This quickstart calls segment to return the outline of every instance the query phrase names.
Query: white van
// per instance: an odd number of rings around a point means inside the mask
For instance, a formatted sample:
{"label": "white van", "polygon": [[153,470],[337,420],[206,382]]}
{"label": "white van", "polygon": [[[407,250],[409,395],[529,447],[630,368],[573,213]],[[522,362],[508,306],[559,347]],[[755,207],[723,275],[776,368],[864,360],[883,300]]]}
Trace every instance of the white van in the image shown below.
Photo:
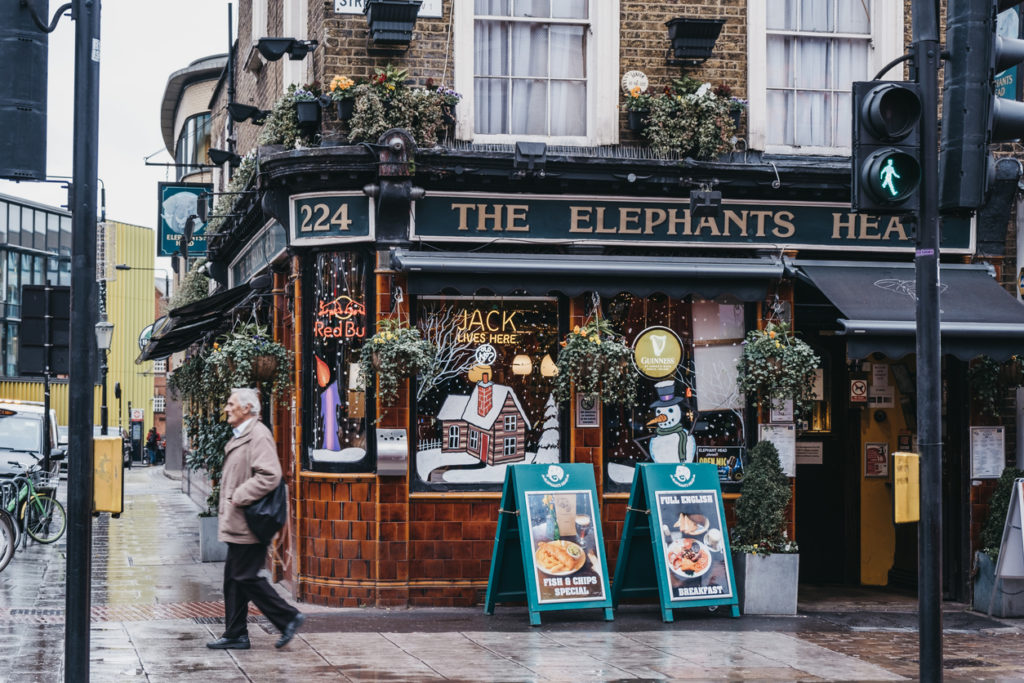
{"label": "white van", "polygon": [[[43,440],[47,422],[44,418],[44,405],[39,402],[17,401],[0,401],[0,476],[9,476],[20,473],[43,460]],[[51,409],[48,425],[50,431],[51,459],[58,460],[64,457],[65,451],[59,447],[56,416],[55,411]]]}

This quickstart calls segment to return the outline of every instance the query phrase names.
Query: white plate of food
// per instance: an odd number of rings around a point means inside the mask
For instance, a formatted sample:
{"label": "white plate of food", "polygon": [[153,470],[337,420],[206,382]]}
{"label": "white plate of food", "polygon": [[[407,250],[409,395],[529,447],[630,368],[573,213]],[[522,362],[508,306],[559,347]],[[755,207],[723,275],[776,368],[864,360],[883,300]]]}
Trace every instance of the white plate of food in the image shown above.
{"label": "white plate of food", "polygon": [[535,553],[535,564],[540,571],[551,576],[565,576],[580,570],[586,561],[586,554],[579,545],[571,541],[559,540],[539,543]]}
{"label": "white plate of food", "polygon": [[680,513],[677,520],[672,526],[677,529],[683,534],[689,536],[699,536],[705,533],[709,529],[710,525],[709,519],[705,515],[696,513],[686,514]]}
{"label": "white plate of food", "polygon": [[711,563],[711,555],[709,549],[701,542],[691,538],[684,538],[671,543],[666,550],[666,561],[670,569],[679,579],[688,580],[702,576],[709,571]]}

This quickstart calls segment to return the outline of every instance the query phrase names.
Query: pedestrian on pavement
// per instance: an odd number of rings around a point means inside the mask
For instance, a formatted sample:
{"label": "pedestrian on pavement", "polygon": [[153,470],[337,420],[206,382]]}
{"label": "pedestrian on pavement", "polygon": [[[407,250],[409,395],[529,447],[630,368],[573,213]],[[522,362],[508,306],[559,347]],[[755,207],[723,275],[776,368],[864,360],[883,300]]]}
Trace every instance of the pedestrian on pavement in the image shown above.
{"label": "pedestrian on pavement", "polygon": [[145,442],[146,458],[149,465],[156,465],[156,453],[159,439],[159,435],[154,425],[149,431]]}
{"label": "pedestrian on pavement", "polygon": [[303,614],[283,600],[260,572],[264,567],[268,546],[260,543],[247,525],[244,508],[276,489],[282,474],[272,433],[259,419],[260,403],[257,391],[249,387],[232,390],[224,410],[234,435],[226,445],[220,485],[218,539],[228,544],[224,574],[225,631],[222,637],[206,644],[210,649],[250,649],[247,628],[248,603],[252,601],[282,634],[275,645],[280,648],[289,643],[305,619]]}

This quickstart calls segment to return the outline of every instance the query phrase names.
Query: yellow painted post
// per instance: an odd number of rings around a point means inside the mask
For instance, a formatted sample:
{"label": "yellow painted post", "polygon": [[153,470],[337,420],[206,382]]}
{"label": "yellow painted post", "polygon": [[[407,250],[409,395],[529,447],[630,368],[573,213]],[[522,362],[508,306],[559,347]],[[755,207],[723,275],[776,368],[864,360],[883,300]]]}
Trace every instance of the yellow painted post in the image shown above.
{"label": "yellow painted post", "polygon": [[94,512],[108,512],[118,516],[123,510],[123,488],[124,484],[123,469],[122,442],[121,438],[117,436],[96,436],[94,440]]}
{"label": "yellow painted post", "polygon": [[915,453],[903,452],[897,452],[893,454],[894,464],[894,509],[895,523],[919,522],[920,518],[920,486],[919,455]]}

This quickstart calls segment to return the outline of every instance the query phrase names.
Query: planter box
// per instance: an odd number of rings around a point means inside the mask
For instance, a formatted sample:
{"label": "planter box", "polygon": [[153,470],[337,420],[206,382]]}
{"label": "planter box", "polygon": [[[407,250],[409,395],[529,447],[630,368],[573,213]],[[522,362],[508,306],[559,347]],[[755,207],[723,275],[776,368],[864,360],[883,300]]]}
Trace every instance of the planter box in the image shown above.
{"label": "planter box", "polygon": [[217,537],[218,516],[199,516],[200,528],[200,558],[202,562],[222,562],[226,560],[227,552],[227,544],[219,541]]}
{"label": "planter box", "polygon": [[995,562],[985,553],[978,551],[975,555],[975,564],[977,571],[974,581],[972,606],[975,611],[988,613],[991,605],[991,615],[1002,618],[1017,617],[1024,617],[1024,579],[1004,579],[1000,581],[994,600],[992,600],[992,592],[996,585],[995,572]]}
{"label": "planter box", "polygon": [[732,558],[741,610],[745,614],[754,614],[793,615],[797,613],[797,601],[799,574],[799,554],[793,553],[787,554],[757,555],[742,553],[733,553]]}

